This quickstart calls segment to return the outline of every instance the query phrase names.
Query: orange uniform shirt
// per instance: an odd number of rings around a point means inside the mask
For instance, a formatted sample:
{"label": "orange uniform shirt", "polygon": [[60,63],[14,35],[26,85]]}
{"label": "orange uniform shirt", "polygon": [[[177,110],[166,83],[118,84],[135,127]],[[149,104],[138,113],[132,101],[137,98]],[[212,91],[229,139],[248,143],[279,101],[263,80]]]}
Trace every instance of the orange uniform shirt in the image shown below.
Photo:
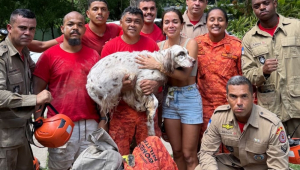
{"label": "orange uniform shirt", "polygon": [[203,105],[203,117],[209,119],[213,113],[216,108],[221,105],[227,104],[226,97],[226,85],[228,80],[233,76],[238,75],[242,75],[241,66],[241,56],[242,48],[241,41],[235,37],[225,34],[225,37],[219,42],[215,44],[209,38],[208,34],[207,34],[196,37],[195,39],[198,43],[198,69],[197,82],[202,99]]}

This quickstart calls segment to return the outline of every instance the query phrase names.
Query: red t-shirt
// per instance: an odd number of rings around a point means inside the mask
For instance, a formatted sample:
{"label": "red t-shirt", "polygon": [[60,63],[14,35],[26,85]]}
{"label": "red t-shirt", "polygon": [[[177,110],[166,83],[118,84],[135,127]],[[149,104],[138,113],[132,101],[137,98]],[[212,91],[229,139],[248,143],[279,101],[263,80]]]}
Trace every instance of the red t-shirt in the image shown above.
{"label": "red t-shirt", "polygon": [[276,26],[272,28],[266,28],[262,27],[260,23],[259,22],[258,26],[261,30],[266,32],[270,34],[272,36],[273,36],[276,29],[278,25],[279,21],[279,16],[278,18],[278,22]]}
{"label": "red t-shirt", "polygon": [[[34,75],[44,80],[48,85],[49,91],[52,93],[53,101],[50,103],[59,111],[57,112],[62,113],[68,116],[74,121],[78,121],[82,119],[94,119],[99,121],[99,116],[96,110],[96,104],[89,96],[86,89],[87,77],[88,74],[93,65],[98,61],[100,57],[98,53],[94,50],[83,45],[81,50],[76,53],[69,53],[61,49],[59,44],[50,48],[43,53],[36,64],[36,68],[34,72]],[[47,116],[50,117],[54,116],[56,114],[49,108]]]}
{"label": "red t-shirt", "polygon": [[156,43],[156,42],[149,38],[141,35],[140,38],[140,39],[137,43],[133,44],[128,44],[122,40],[121,36],[115,38],[108,42],[104,47],[101,54],[101,58],[103,58],[107,56],[116,52],[128,51],[131,52],[136,51],[140,51],[147,50],[151,52],[160,50],[159,49],[159,48]]}
{"label": "red t-shirt", "polygon": [[200,20],[196,21],[189,21],[194,25],[196,25]]}
{"label": "red t-shirt", "polygon": [[[99,54],[100,55],[104,45],[105,45],[105,43],[114,38],[118,36],[121,30],[121,29],[118,25],[111,23],[106,25],[106,30],[102,37],[96,34],[90,29],[89,24],[87,24],[85,25],[86,29],[86,31],[82,39],[82,44],[87,46],[88,47],[95,49]],[[62,43],[64,38],[62,34],[60,37],[56,38],[56,40],[58,43]]]}
{"label": "red t-shirt", "polygon": [[238,122],[238,123],[241,133],[243,132],[243,129],[245,125],[244,123]]}
{"label": "red t-shirt", "polygon": [[[157,43],[161,41],[164,41],[166,38],[162,33],[161,29],[155,24],[154,23],[154,28],[152,32],[148,34],[141,32],[140,31],[140,35],[142,35],[152,39],[153,40]],[[123,35],[123,30],[120,31],[120,36]]]}

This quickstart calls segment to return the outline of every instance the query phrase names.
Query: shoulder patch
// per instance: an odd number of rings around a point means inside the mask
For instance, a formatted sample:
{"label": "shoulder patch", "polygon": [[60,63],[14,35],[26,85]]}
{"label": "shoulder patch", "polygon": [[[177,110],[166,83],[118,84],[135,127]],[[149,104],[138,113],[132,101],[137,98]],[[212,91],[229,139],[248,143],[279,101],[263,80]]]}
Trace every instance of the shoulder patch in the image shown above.
{"label": "shoulder patch", "polygon": [[0,57],[2,57],[4,53],[8,51],[8,48],[6,44],[2,43],[0,43]]}
{"label": "shoulder patch", "polygon": [[280,121],[280,119],[276,116],[277,115],[269,111],[268,110],[261,107],[258,109],[260,117],[262,117],[273,123],[274,125],[278,125],[278,124]]}
{"label": "shoulder patch", "polygon": [[220,106],[219,106],[215,109],[214,114],[215,114],[219,112],[227,111],[231,109],[229,105],[222,105]]}

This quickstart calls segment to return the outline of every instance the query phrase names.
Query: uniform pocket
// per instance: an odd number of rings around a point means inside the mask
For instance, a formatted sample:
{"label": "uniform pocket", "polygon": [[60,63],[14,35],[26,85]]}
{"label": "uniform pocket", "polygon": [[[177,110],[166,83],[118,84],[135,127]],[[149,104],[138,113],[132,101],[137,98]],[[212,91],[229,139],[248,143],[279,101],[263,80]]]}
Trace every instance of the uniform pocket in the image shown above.
{"label": "uniform pocket", "polygon": [[14,74],[9,74],[8,77],[10,84],[18,84],[22,82],[23,82],[23,78],[21,73],[19,72]]}
{"label": "uniform pocket", "polygon": [[[223,56],[222,59],[222,63],[220,63],[220,68],[222,68],[223,69],[221,73],[221,76],[225,78],[226,80],[224,81],[226,81],[233,76],[238,74],[237,61],[237,59],[226,57]],[[222,82],[225,80],[220,81]]]}
{"label": "uniform pocket", "polygon": [[266,152],[268,145],[263,143],[257,143],[250,141],[249,140],[246,144],[246,146],[245,151],[247,152],[248,162],[251,163],[265,164],[267,157]]}
{"label": "uniform pocket", "polygon": [[285,58],[289,58],[300,57],[300,37],[287,37],[284,39],[282,39],[282,53]]}
{"label": "uniform pocket", "polygon": [[254,55],[253,57],[255,58],[256,62],[260,64],[260,65],[264,65],[266,59],[268,59],[269,50],[268,50],[267,46],[261,46],[253,48],[253,55]]}
{"label": "uniform pocket", "polygon": [[23,78],[22,74],[19,72],[14,74],[10,74],[9,73],[8,78],[10,84],[8,88],[9,88],[9,90],[15,93],[19,93],[19,95],[22,90],[21,87],[22,89]]}
{"label": "uniform pocket", "polygon": [[293,85],[289,85],[288,92],[289,90],[290,98],[290,108],[289,110],[290,114],[297,115],[300,113],[300,86],[299,84],[295,84]]}
{"label": "uniform pocket", "polygon": [[239,144],[239,140],[238,139],[234,139],[226,137],[225,136],[222,140],[222,143],[225,145],[226,149],[232,153],[233,153],[234,156],[238,157],[239,153],[239,147],[238,149]]}
{"label": "uniform pocket", "polygon": [[269,110],[273,110],[276,99],[275,91],[266,93],[257,92],[258,104],[259,105]]}

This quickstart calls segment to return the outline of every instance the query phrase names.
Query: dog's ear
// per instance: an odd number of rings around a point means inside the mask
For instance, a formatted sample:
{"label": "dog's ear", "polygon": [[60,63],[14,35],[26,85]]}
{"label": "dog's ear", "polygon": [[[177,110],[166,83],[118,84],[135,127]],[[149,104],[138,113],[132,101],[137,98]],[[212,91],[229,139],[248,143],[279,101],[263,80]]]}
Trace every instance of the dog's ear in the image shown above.
{"label": "dog's ear", "polygon": [[164,60],[163,67],[164,65],[164,70],[170,73],[173,73],[174,71],[175,62],[174,61],[174,56],[172,51],[171,48],[169,48],[165,56],[164,55]]}

